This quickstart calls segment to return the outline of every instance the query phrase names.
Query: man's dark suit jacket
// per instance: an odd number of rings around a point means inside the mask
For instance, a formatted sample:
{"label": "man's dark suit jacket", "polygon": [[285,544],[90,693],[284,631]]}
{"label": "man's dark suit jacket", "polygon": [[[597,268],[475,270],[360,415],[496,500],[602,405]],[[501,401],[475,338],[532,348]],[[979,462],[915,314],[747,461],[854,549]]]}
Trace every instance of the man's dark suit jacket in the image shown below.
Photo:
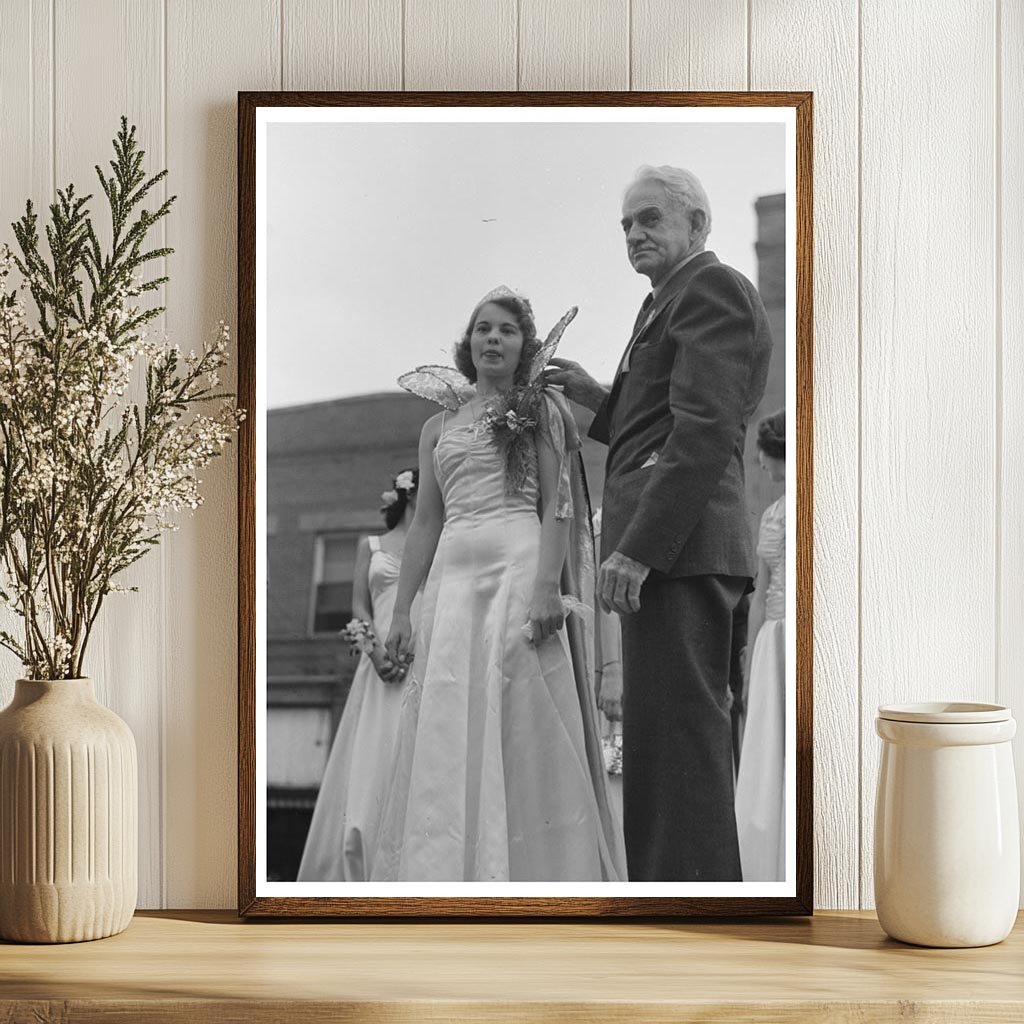
{"label": "man's dark suit jacket", "polygon": [[743,459],[746,427],[764,392],[772,345],[765,309],[756,289],[743,275],[720,262],[712,252],[703,252],[670,277],[635,336],[627,373],[619,372],[590,429],[590,436],[609,445],[602,513],[602,560],[616,550],[669,577],[714,574],[755,577],[756,561],[746,509]]}

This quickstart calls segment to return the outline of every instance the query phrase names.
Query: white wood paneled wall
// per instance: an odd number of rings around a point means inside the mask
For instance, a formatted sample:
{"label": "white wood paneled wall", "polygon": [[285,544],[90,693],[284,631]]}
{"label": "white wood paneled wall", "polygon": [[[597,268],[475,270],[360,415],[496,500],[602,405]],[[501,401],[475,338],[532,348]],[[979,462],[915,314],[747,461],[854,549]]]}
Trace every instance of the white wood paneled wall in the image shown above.
{"label": "white wood paneled wall", "polygon": [[[152,168],[167,166],[178,201],[162,232],[172,247],[163,329],[188,346],[235,311],[235,91],[242,89],[635,89],[639,90],[808,89],[815,91],[816,278],[815,291],[815,677],[816,903],[822,907],[871,906],[872,807],[877,757],[873,715],[878,703],[952,695],[1024,706],[1024,155],[1024,3],[1017,0],[473,0],[0,0],[0,236],[28,196],[44,207],[56,184],[93,188],[92,164],[104,158],[121,111],[137,125]],[[110,601],[89,666],[102,697],[130,723],[138,739],[142,776],[140,906],[227,907],[235,903],[235,464],[233,451],[205,474],[205,506],[131,575],[141,594]],[[0,660],[0,701],[8,700],[19,666]]]}

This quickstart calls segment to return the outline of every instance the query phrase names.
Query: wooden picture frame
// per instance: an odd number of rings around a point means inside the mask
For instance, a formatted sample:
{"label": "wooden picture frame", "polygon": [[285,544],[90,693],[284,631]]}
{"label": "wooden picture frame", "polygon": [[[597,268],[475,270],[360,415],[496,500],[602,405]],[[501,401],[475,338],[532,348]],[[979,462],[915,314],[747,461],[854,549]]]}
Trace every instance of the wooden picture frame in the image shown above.
{"label": "wooden picture frame", "polygon": [[[239,572],[238,831],[238,902],[240,915],[251,917],[602,917],[807,915],[813,908],[812,767],[812,95],[806,92],[635,93],[425,93],[239,92],[238,103],[238,403],[249,412],[240,432],[238,491]],[[267,764],[266,737],[267,652],[257,649],[260,628],[257,559],[266,557],[257,525],[267,526],[265,466],[266,380],[260,380],[258,341],[266,327],[258,322],[267,297],[259,293],[268,254],[262,250],[257,203],[265,201],[265,182],[259,179],[265,139],[261,126],[276,111],[304,110],[313,118],[336,111],[343,122],[355,110],[453,112],[467,108],[479,122],[487,120],[484,111],[520,110],[531,117],[553,110],[570,119],[580,110],[597,116],[600,107],[639,119],[668,111],[669,119],[687,111],[742,110],[754,118],[764,111],[786,123],[788,237],[795,245],[786,251],[786,388],[797,415],[789,417],[788,451],[797,476],[788,505],[796,514],[786,536],[795,538],[795,587],[787,620],[795,625],[794,682],[788,721],[793,725],[786,748],[795,807],[789,813],[795,844],[795,868],[785,882],[785,894],[747,895],[731,890],[758,883],[736,883],[723,895],[656,892],[645,882],[622,883],[629,891],[612,895],[567,893],[475,895],[472,881],[452,895],[409,894],[408,882],[389,883],[394,891],[350,894],[334,890],[363,883],[339,883],[326,895],[290,892],[301,883],[268,882],[266,863]],[[334,729],[339,709],[334,705],[319,713]],[[437,362],[437,346],[431,343],[420,361]],[[634,163],[656,162],[639,153]],[[395,375],[410,367],[396,364]]]}

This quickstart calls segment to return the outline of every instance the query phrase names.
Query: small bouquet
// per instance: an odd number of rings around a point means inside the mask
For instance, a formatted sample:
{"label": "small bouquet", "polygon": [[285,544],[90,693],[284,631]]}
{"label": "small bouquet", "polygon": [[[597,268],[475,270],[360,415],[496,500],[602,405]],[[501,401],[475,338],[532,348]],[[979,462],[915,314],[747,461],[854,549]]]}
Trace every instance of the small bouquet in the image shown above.
{"label": "small bouquet", "polygon": [[359,654],[370,654],[374,649],[377,643],[376,635],[370,623],[363,619],[353,618],[341,631],[341,636],[350,646],[350,652],[353,657]]}
{"label": "small bouquet", "polygon": [[621,776],[623,772],[623,755],[622,742],[623,738],[621,732],[615,732],[602,738],[603,758],[607,774],[611,776]]}

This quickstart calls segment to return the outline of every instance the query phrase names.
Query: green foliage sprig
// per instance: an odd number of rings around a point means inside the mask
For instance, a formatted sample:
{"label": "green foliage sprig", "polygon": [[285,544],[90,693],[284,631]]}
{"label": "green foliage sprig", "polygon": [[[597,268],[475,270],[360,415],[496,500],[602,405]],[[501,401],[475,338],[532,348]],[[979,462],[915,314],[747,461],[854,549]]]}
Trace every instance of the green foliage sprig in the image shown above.
{"label": "green foliage sprig", "polygon": [[[32,202],[13,227],[20,254],[0,246],[0,564],[3,570],[0,598],[22,621],[19,637],[0,629],[0,644],[19,656],[30,679],[81,677],[87,644],[106,594],[124,590],[113,578],[158,543],[161,531],[178,528],[169,515],[200,505],[198,470],[222,452],[243,417],[231,393],[219,390],[218,370],[227,363],[228,329],[222,322],[215,340],[184,356],[176,345],[148,338],[146,327],[165,307],[140,308],[138,297],[159,288],[168,278],[143,279],[146,264],[171,254],[171,248],[145,249],[148,232],[171,210],[173,195],[151,210],[139,206],[167,172],[147,177],[134,128],[122,117],[108,176],[95,167],[109,209],[112,231],[110,246],[101,245],[87,208],[92,196],[77,197],[73,185],[58,191],[45,228],[45,255]],[[137,364],[145,366],[145,403],[126,399]],[[35,317],[29,318],[24,297],[26,288],[34,301]],[[195,408],[204,403],[218,403],[210,414]]]}

